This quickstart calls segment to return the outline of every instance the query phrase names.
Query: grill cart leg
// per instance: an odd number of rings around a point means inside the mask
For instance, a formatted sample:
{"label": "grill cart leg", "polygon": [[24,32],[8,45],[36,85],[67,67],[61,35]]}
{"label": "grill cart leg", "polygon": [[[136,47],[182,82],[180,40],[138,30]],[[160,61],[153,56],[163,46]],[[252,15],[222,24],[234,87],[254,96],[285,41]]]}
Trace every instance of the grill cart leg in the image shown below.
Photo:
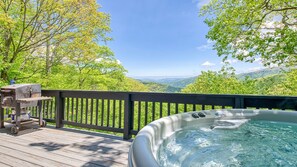
{"label": "grill cart leg", "polygon": [[42,122],[41,128],[42,127],[46,127],[47,123],[44,119]]}
{"label": "grill cart leg", "polygon": [[43,116],[42,107],[42,103],[39,99],[37,105],[38,105],[39,119],[39,125],[42,126]]}
{"label": "grill cart leg", "polygon": [[11,127],[11,133],[13,134],[17,134],[19,131],[19,127],[16,125],[15,125]]}
{"label": "grill cart leg", "polygon": [[40,100],[38,101],[38,105],[39,119],[39,124],[41,127],[45,127],[47,124],[45,120],[43,120],[42,104],[42,101]]}
{"label": "grill cart leg", "polygon": [[15,125],[11,127],[11,133],[16,134],[19,132],[19,128],[21,127],[21,123],[20,112],[21,112],[20,103],[16,103],[16,109],[15,107],[16,111],[16,116],[15,114],[16,118],[16,120],[15,118],[16,122]]}

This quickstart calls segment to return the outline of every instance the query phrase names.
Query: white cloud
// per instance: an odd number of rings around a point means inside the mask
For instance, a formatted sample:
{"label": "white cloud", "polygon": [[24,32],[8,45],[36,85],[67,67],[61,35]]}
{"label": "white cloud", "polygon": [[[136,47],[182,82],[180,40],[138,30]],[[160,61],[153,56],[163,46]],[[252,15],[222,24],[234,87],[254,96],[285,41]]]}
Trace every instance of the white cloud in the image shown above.
{"label": "white cloud", "polygon": [[246,69],[248,70],[244,72],[253,72],[261,70],[265,68],[266,67],[251,67],[253,68]]}
{"label": "white cloud", "polygon": [[207,61],[203,63],[202,66],[211,67],[211,66],[215,66],[215,64],[208,61]]}
{"label": "white cloud", "polygon": [[208,39],[206,44],[201,45],[196,48],[199,50],[213,49],[212,48],[213,44],[214,46],[214,41],[212,41]]}

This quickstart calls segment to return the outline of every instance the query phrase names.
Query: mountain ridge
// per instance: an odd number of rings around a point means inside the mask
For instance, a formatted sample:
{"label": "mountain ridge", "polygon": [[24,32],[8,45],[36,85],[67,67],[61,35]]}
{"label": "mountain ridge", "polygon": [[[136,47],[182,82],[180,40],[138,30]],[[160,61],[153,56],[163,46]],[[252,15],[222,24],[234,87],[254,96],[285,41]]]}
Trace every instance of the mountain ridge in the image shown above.
{"label": "mountain ridge", "polygon": [[[182,89],[186,87],[188,85],[195,82],[196,78],[200,76],[198,75],[199,76],[189,77],[169,77],[169,78],[158,76],[156,78],[152,77],[146,78],[148,77],[140,77],[134,78],[149,87],[150,91],[163,92],[161,91],[168,92],[178,92]],[[247,77],[251,79],[257,79],[262,78],[273,75],[278,75],[284,72],[289,70],[291,68],[267,68],[259,70],[245,73],[236,74],[236,77],[241,80],[243,80]]]}

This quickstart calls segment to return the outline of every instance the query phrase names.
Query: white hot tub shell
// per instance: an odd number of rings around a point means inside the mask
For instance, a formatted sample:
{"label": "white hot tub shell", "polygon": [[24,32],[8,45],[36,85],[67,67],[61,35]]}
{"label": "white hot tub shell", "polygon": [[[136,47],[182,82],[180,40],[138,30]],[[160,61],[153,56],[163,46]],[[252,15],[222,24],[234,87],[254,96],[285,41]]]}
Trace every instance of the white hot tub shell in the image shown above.
{"label": "white hot tub shell", "polygon": [[290,111],[272,110],[261,110],[239,109],[232,109],[228,110],[213,110],[201,111],[206,117],[193,118],[193,114],[197,115],[198,111],[191,112],[164,117],[149,124],[140,130],[133,142],[129,151],[129,167],[160,167],[156,159],[156,154],[159,147],[165,139],[172,135],[176,131],[189,126],[198,125],[211,125],[210,128],[237,128],[249,120],[260,120],[275,121],[297,123],[297,112]]}

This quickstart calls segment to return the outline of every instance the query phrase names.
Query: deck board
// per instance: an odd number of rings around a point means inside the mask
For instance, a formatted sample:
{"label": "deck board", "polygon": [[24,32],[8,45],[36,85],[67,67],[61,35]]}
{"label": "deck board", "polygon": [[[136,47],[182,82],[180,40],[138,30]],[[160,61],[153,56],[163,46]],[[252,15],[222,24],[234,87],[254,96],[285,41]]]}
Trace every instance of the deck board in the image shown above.
{"label": "deck board", "polygon": [[54,166],[81,166],[85,167],[106,166],[127,166],[128,153],[131,141],[124,141],[121,137],[110,135],[93,132],[71,129],[63,128],[57,129],[53,127],[45,127],[47,128],[27,129],[20,131],[18,135],[11,135],[8,128],[4,129],[0,129],[0,166]]}

